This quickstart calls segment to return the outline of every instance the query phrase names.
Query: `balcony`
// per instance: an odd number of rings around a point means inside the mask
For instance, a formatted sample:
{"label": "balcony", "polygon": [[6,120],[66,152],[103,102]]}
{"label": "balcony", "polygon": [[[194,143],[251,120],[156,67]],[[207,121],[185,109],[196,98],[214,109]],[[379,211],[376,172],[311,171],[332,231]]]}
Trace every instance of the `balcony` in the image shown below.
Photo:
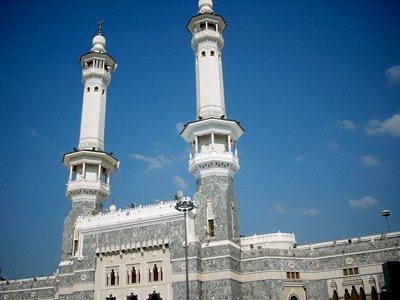
{"label": "balcony", "polygon": [[66,193],[68,198],[72,200],[73,199],[83,197],[94,197],[98,200],[104,201],[110,194],[110,188],[108,184],[99,180],[91,181],[89,180],[79,179],[77,180],[68,181],[67,185],[67,189]]}
{"label": "balcony", "polygon": [[231,152],[219,153],[212,151],[208,153],[198,153],[193,156],[189,161],[189,171],[193,174],[197,176],[201,173],[205,174],[206,173],[224,173],[232,175],[236,173],[240,169],[238,157]]}
{"label": "balcony", "polygon": [[224,44],[224,40],[221,33],[217,31],[211,30],[202,30],[202,31],[195,33],[192,37],[192,45],[195,41],[197,42],[201,40],[204,40],[209,39],[217,41],[221,44],[223,45]]}
{"label": "balcony", "polygon": [[105,82],[109,82],[110,78],[110,74],[109,71],[101,68],[89,67],[91,68],[83,69],[82,72],[82,80],[84,80],[91,77],[99,77],[104,78]]}

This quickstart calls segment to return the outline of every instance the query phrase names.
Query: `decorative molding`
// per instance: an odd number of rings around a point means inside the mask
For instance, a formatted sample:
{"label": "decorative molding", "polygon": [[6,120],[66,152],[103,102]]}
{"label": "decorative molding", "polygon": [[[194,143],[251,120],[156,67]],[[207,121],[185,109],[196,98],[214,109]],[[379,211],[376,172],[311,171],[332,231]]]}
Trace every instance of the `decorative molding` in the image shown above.
{"label": "decorative molding", "polygon": [[353,258],[351,257],[346,257],[345,262],[345,264],[350,265],[353,263]]}

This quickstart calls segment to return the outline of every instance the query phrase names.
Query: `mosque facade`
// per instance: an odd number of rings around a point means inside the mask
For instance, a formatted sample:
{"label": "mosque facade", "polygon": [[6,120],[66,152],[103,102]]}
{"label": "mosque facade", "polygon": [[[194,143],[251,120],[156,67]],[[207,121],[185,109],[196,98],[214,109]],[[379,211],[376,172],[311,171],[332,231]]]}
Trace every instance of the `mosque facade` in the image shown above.
{"label": "mosque facade", "polygon": [[200,0],[198,13],[189,20],[187,27],[192,36],[191,45],[194,51],[196,78],[196,119],[187,123],[180,134],[189,146],[189,170],[196,180],[196,192],[192,198],[178,193],[175,200],[121,210],[113,205],[104,213],[103,202],[110,196],[110,175],[119,168],[119,160],[105,150],[104,143],[107,91],[117,62],[106,51],[101,22],[90,51],[81,56],[80,63],[82,69],[83,101],[79,143],[73,152],[64,154],[63,163],[69,170],[66,194],[71,203],[71,209],[64,222],[61,259],[57,272],[52,276],[0,281],[0,299],[91,299],[102,300],[125,299],[129,300],[208,299],[241,299],[308,300],[331,299],[383,299],[388,284],[384,269],[400,262],[400,232],[389,233],[307,245],[297,245],[294,235],[281,232],[244,237],[240,235],[237,200],[234,189],[234,174],[240,170],[237,143],[244,131],[239,122],[228,118],[225,107],[222,60],[223,34],[226,24],[222,16],[215,13],[212,0]]}

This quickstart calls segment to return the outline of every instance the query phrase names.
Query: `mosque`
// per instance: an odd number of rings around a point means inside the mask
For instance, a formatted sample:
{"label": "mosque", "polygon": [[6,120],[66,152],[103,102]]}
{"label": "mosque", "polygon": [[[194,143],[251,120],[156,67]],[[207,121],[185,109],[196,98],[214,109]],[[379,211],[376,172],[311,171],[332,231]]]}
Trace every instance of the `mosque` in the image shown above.
{"label": "mosque", "polygon": [[66,194],[71,203],[71,209],[64,222],[61,260],[57,271],[53,276],[0,281],[0,299],[66,299],[126,300],[233,299],[315,300],[324,299],[400,299],[394,283],[398,280],[400,257],[400,232],[396,232],[306,245],[297,245],[294,234],[276,233],[242,237],[239,230],[238,205],[234,189],[234,176],[240,167],[238,156],[237,142],[244,132],[239,122],[228,118],[225,107],[222,61],[223,35],[226,25],[224,18],[214,12],[212,0],[199,0],[198,13],[189,20],[187,28],[192,34],[191,45],[194,51],[196,82],[196,119],[187,123],[180,134],[189,146],[189,170],[196,180],[196,192],[192,198],[177,193],[176,200],[121,210],[113,205],[104,213],[103,204],[110,194],[110,174],[119,167],[119,160],[105,150],[104,142],[107,90],[117,63],[106,51],[101,22],[90,51],[80,57],[84,89],[79,143],[73,152],[64,154],[63,163],[69,171]]}

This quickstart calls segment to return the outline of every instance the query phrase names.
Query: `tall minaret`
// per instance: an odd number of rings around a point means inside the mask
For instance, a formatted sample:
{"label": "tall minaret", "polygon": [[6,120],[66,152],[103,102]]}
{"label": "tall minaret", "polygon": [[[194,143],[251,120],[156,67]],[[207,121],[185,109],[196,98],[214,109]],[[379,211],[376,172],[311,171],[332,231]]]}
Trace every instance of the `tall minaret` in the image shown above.
{"label": "tall minaret", "polygon": [[189,164],[189,171],[197,178],[197,190],[195,196],[197,214],[195,222],[196,234],[201,242],[216,240],[232,240],[239,237],[239,225],[237,213],[237,202],[233,186],[233,176],[239,169],[239,164],[237,148],[237,141],[244,132],[238,122],[226,118],[223,83],[221,50],[224,44],[222,33],[226,26],[224,19],[214,13],[212,0],[199,0],[199,14],[191,18],[187,26],[192,35],[191,43],[195,55],[197,110],[196,120],[185,125],[181,135],[189,144],[190,149]]}
{"label": "tall minaret", "polygon": [[102,22],[98,24],[98,33],[93,39],[91,50],[80,57],[80,64],[82,68],[82,82],[84,86],[79,145],[75,151],[64,155],[63,163],[69,170],[69,177],[66,191],[66,195],[72,203],[72,208],[64,223],[63,250],[63,261],[72,256],[77,245],[73,241],[73,227],[78,216],[92,214],[101,211],[102,204],[110,194],[110,177],[111,171],[119,168],[119,161],[110,154],[104,151],[104,135],[107,89],[111,79],[111,74],[115,69],[117,65],[114,59],[106,53],[105,45],[106,41],[102,34]]}
{"label": "tall minaret", "polygon": [[222,67],[221,50],[224,45],[224,41],[222,37],[222,33],[226,26],[226,24],[222,17],[214,14],[212,0],[199,0],[199,15],[191,19],[187,27],[192,34],[192,47],[195,51],[196,65],[196,91],[197,105],[196,120],[209,117],[226,118]]}

